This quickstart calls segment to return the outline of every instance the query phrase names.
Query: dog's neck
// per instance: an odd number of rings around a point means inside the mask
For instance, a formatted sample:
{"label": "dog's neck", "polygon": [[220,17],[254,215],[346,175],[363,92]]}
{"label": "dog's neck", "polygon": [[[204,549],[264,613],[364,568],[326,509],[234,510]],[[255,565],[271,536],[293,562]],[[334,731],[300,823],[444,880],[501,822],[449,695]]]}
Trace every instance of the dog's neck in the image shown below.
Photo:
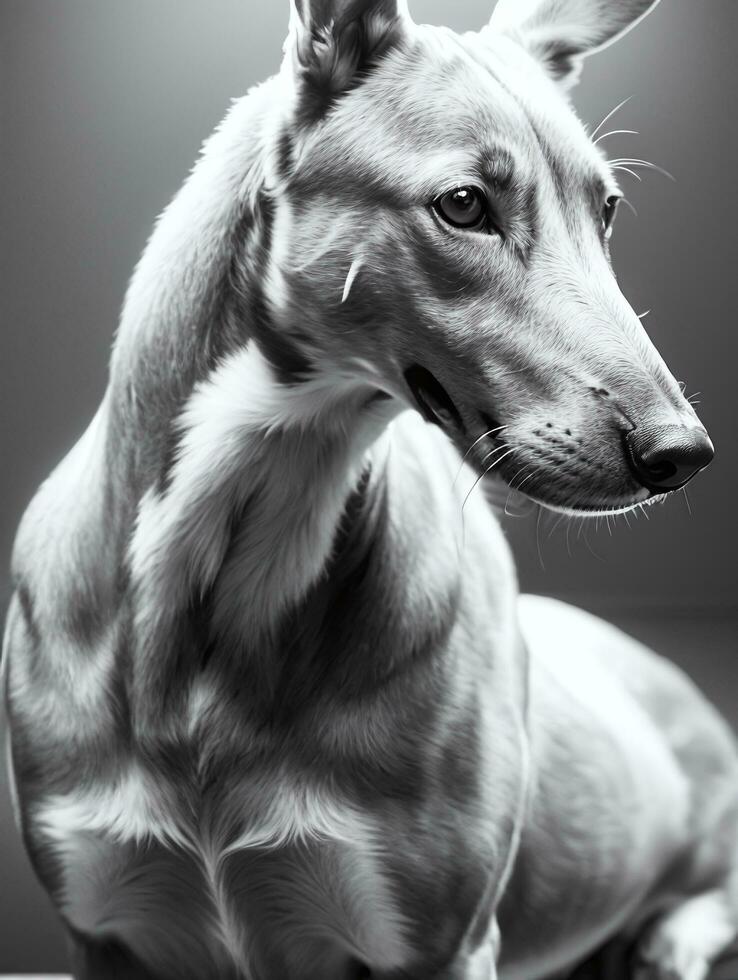
{"label": "dog's neck", "polygon": [[[410,412],[393,421],[398,407],[366,390],[318,378],[292,387],[279,382],[257,345],[252,343],[229,356],[192,395],[178,422],[182,434],[165,488],[151,487],[142,499],[130,552],[137,611],[138,661],[134,674],[141,701],[149,705],[184,697],[190,676],[200,670],[206,653],[219,669],[255,667],[267,687],[274,688],[275,652],[291,647],[290,673],[295,676],[320,648],[350,646],[350,635],[337,636],[342,589],[356,623],[378,611],[362,606],[381,601],[387,625],[403,618],[408,627],[406,643],[396,635],[392,643],[379,643],[370,666],[376,676],[423,647],[426,636],[449,628],[459,573],[458,520],[448,523],[448,465],[440,487],[424,486],[413,455],[426,444],[429,455],[438,460],[437,435]],[[437,530],[433,540],[421,531],[427,521]],[[368,664],[351,672],[354,682]]]}
{"label": "dog's neck", "polygon": [[[320,585],[335,580],[331,563],[338,562],[340,578],[369,542],[381,537],[387,563],[411,566],[415,599],[407,601],[406,616],[422,643],[422,616],[411,607],[423,604],[436,629],[436,615],[427,611],[446,609],[456,581],[457,518],[446,550],[439,534],[433,545],[439,562],[426,555],[426,586],[411,552],[419,539],[430,552],[427,536],[412,534],[417,514],[403,511],[408,492],[414,493],[426,519],[434,521],[433,508],[448,506],[423,489],[412,490],[420,475],[401,476],[420,446],[441,439],[416,418],[392,424],[412,433],[401,451],[390,451],[397,440],[387,428],[402,407],[324,362],[305,379],[285,379],[280,358],[285,326],[255,322],[263,312],[260,294],[267,228],[261,200],[272,82],[235,106],[183,189],[160,221],[130,286],[112,365],[107,466],[121,500],[120,520],[135,529],[128,548],[136,608],[134,698],[153,707],[184,689],[207,648],[267,650],[284,640],[284,625],[310,601],[331,607],[333,599]],[[393,481],[390,507],[374,506]],[[351,510],[360,486],[367,506]],[[401,651],[397,644],[386,655],[396,661]],[[324,629],[312,618],[316,637]]]}
{"label": "dog's neck", "polygon": [[[243,649],[265,652],[292,641],[285,631],[300,613],[299,631],[306,664],[324,646],[352,647],[355,620],[372,639],[372,651],[356,646],[358,661],[341,669],[355,683],[383,676],[452,627],[462,566],[460,546],[463,483],[452,486],[457,460],[442,436],[409,411],[392,421],[400,406],[322,365],[320,373],[303,382],[285,381],[267,355],[279,349],[280,340],[245,319],[258,296],[259,219],[258,198],[271,97],[267,84],[235,107],[156,230],[132,281],[112,362],[111,383],[82,479],[89,485],[93,460],[99,465],[105,506],[79,508],[79,539],[90,552],[82,562],[96,584],[110,576],[110,542],[119,542],[118,568],[130,564],[131,578],[124,595],[133,596],[134,631],[132,708],[144,731],[165,716],[161,706],[169,702],[174,716],[183,708],[192,679],[215,646],[243,660]],[[246,289],[233,289],[233,254],[250,244],[244,267],[252,273]],[[338,615],[341,589],[351,591],[351,617]],[[68,575],[55,572],[54,595]],[[68,518],[65,533],[76,533]]]}
{"label": "dog's neck", "polygon": [[264,181],[273,81],[268,81],[236,103],[206,145],[189,178],[158,221],[129,285],[111,362],[110,395],[111,444],[115,447],[108,462],[121,482],[139,497],[153,483],[165,482],[177,437],[171,427],[198,382],[204,381],[221,358],[244,344],[250,335],[241,320],[242,313],[232,279],[234,255],[238,252],[256,258],[263,230],[258,200]]}

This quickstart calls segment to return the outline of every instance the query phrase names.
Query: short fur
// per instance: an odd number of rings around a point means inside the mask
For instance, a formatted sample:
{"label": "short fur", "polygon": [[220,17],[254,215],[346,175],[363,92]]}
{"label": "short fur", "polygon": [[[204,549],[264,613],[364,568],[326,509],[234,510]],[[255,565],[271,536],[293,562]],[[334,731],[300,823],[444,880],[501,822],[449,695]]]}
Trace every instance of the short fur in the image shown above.
{"label": "short fur", "polygon": [[[86,433],[37,493],[20,526],[13,561],[16,590],[6,622],[4,665],[18,820],[36,870],[69,930],[78,980],[359,980],[526,980],[564,976],[616,937],[634,944],[633,974],[642,980],[699,980],[736,932],[737,755],[727,726],[678,671],[605,624],[562,604],[518,595],[511,556],[493,513],[473,485],[488,468],[544,505],[586,513],[614,512],[657,499],[635,477],[624,450],[624,432],[664,424],[698,432],[699,422],[619,291],[610,267],[601,209],[618,184],[563,96],[585,56],[632,26],[651,4],[594,0],[502,1],[489,27],[468,36],[413,24],[394,0],[294,0],[282,71],[235,104],[153,234],[128,290],[104,401]],[[445,225],[433,203],[447,190],[484,185],[493,203],[495,231],[485,235]]]}

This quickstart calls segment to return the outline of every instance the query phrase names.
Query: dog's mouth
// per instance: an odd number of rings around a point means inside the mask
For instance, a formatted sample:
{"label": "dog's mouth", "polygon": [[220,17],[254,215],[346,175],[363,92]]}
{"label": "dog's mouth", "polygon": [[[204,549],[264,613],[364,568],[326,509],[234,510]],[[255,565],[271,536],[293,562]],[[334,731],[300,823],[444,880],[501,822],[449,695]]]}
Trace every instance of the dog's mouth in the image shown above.
{"label": "dog's mouth", "polygon": [[[465,439],[469,437],[469,430],[459,409],[449,393],[433,373],[421,365],[415,363],[404,372],[405,379],[419,409],[425,420],[438,426],[452,436],[457,435]],[[494,442],[495,435],[503,428],[488,411],[478,411],[478,416],[485,431],[477,441],[487,438]]]}
{"label": "dog's mouth", "polygon": [[[582,516],[623,513],[647,501],[643,493],[631,488],[610,492],[603,487],[588,487],[589,492],[580,496],[582,488],[578,484],[581,473],[566,475],[567,456],[551,461],[557,465],[553,468],[543,465],[544,456],[532,454],[528,446],[510,447],[501,436],[502,427],[488,411],[472,413],[478,424],[466,423],[461,411],[445,387],[432,372],[421,364],[414,363],[404,371],[405,380],[419,410],[426,421],[439,427],[452,439],[471,465],[482,475],[494,471],[514,491],[521,493],[539,505],[560,513]],[[526,465],[516,464],[511,468],[507,465],[516,454]]]}
{"label": "dog's mouth", "polygon": [[441,383],[429,370],[418,364],[414,364],[405,370],[404,375],[409,388],[423,417],[429,422],[437,425],[444,429],[451,428],[463,434],[465,429],[461,414],[453,400]]}

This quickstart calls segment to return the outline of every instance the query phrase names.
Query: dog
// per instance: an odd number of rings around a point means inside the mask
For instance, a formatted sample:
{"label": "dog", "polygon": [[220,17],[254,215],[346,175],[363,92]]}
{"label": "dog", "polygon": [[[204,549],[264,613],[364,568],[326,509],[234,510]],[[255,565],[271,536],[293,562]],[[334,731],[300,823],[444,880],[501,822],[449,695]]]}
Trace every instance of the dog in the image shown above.
{"label": "dog", "polygon": [[[615,173],[566,100],[584,59],[632,28],[655,4],[650,0],[500,0],[483,31],[463,35],[412,23],[400,0],[294,0],[281,70],[234,105],[154,231],[129,287],[102,405],[82,438],[38,491],[18,529],[3,657],[17,819],[31,860],[66,927],[78,980],[505,980],[616,975],[648,980],[701,980],[737,932],[738,755],[728,726],[679,671],[602,621],[556,601],[518,595],[514,565],[494,513],[474,485],[487,472],[543,505],[575,514],[615,513],[662,499],[706,466],[714,453],[708,436],[617,286],[607,250],[620,192]],[[618,943],[629,955],[612,971]]]}

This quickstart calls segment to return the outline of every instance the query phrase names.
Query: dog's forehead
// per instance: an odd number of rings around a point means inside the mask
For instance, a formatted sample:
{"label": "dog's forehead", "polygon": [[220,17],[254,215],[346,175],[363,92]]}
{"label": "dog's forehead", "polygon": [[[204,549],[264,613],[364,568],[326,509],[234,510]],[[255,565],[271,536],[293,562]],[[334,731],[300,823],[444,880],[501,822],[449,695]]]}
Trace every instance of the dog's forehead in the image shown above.
{"label": "dog's forehead", "polygon": [[424,26],[416,28],[406,42],[388,55],[369,77],[338,103],[309,142],[300,179],[301,190],[320,191],[328,175],[335,184],[340,175],[349,181],[420,197],[438,189],[439,180],[472,178],[479,169],[479,161],[493,160],[534,180],[537,172],[560,161],[572,183],[591,182],[604,173],[604,161],[564,97],[537,64],[516,44],[490,30],[460,36],[445,28]]}
{"label": "dog's forehead", "polygon": [[593,143],[562,88],[548,73],[543,66],[518,43],[489,27],[479,31],[456,36],[457,45],[465,52],[467,63],[472,61],[478,70],[476,77],[478,87],[470,94],[477,100],[487,100],[487,106],[497,121],[507,113],[506,128],[511,143],[523,154],[527,153],[560,170],[566,169],[574,182],[592,183],[610,175],[604,156]]}

